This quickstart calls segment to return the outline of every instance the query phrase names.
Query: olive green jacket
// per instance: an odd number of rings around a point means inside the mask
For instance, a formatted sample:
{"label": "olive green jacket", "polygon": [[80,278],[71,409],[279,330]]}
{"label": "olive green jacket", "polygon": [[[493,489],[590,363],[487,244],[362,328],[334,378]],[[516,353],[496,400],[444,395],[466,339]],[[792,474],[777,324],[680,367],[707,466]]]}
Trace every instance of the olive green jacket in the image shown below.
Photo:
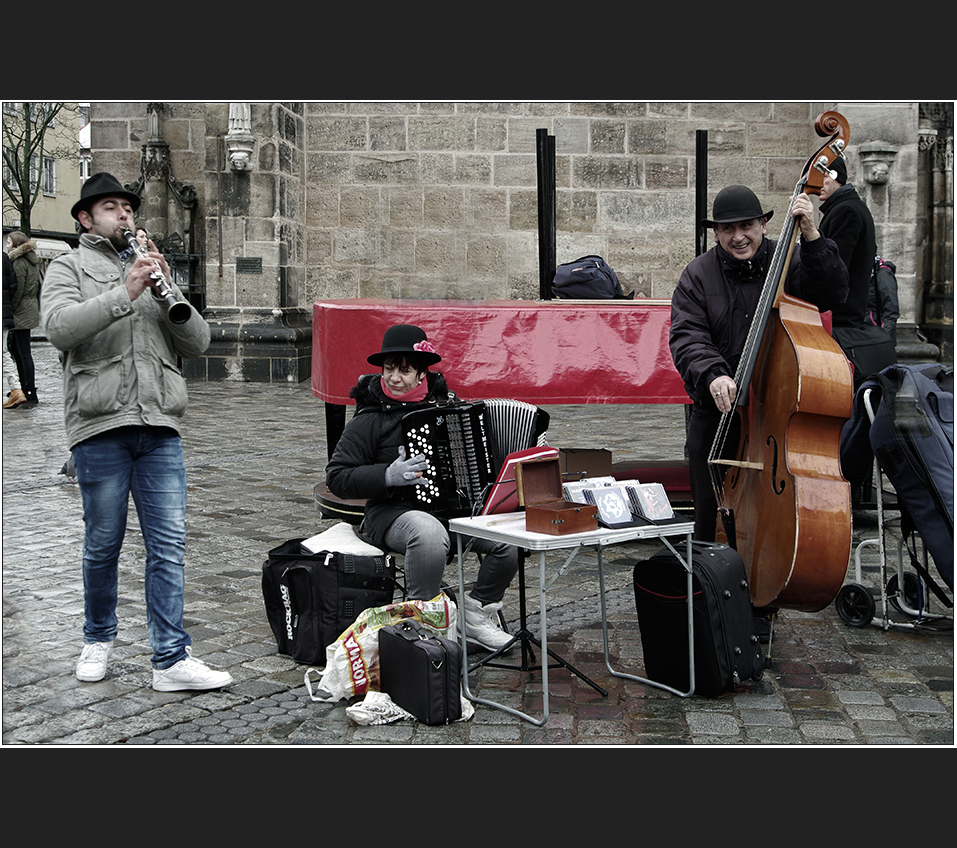
{"label": "olive green jacket", "polygon": [[36,328],[39,324],[39,300],[40,278],[39,260],[36,252],[36,243],[30,240],[10,250],[8,255],[12,262],[17,276],[18,284],[12,299],[14,322],[14,329],[23,330]]}

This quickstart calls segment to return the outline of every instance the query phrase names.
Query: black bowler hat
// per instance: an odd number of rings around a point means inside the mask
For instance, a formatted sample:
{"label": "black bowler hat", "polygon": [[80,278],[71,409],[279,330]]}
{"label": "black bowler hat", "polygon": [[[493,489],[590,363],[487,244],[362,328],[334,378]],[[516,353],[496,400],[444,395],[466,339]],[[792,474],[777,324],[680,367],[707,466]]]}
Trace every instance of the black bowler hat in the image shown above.
{"label": "black bowler hat", "polygon": [[432,365],[442,360],[434,348],[428,341],[425,332],[417,326],[405,324],[392,325],[385,331],[382,342],[382,348],[380,352],[369,356],[367,360],[370,364],[381,366],[386,359],[392,357],[413,356],[417,357],[427,365]]}
{"label": "black bowler hat", "polygon": [[742,185],[731,185],[718,192],[713,203],[713,220],[704,219],[701,223],[706,227],[712,227],[717,223],[730,223],[760,218],[768,220],[773,216],[773,210],[763,211],[757,197],[751,189]]}
{"label": "black bowler hat", "polygon": [[140,198],[123,187],[113,175],[105,172],[100,172],[90,176],[82,186],[80,200],[75,203],[71,210],[72,217],[77,220],[79,211],[87,210],[99,199],[105,197],[120,197],[129,201],[135,213],[140,204]]}

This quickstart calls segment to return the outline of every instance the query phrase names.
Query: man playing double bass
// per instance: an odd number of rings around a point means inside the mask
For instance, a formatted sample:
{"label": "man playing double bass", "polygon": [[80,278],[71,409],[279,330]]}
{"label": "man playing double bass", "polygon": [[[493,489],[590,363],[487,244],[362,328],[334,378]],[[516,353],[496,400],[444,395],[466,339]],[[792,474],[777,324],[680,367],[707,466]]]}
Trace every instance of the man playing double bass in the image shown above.
{"label": "man playing double bass", "polygon": [[[744,185],[731,185],[721,190],[714,199],[712,218],[701,223],[714,230],[716,243],[712,249],[697,257],[683,270],[672,299],[670,346],[673,360],[693,404],[686,441],[694,512],[694,537],[700,541],[715,541],[717,504],[708,462],[722,414],[731,410],[736,399],[735,374],[777,242],[767,238],[766,225],[774,211],[764,211],[753,191]],[[808,196],[800,193],[791,205],[791,215],[796,218],[801,233],[785,283],[785,292],[827,311],[844,302],[848,293],[848,274],[835,242],[824,237],[815,226],[813,206]],[[727,445],[732,451],[737,445],[737,433],[732,433]]]}

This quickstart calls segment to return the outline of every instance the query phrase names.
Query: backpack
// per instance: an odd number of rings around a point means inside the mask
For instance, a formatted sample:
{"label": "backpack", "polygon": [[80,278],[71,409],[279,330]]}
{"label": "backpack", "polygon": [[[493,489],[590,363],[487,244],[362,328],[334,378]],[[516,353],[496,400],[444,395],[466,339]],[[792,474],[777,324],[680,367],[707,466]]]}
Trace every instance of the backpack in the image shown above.
{"label": "backpack", "polygon": [[625,294],[614,270],[600,256],[590,255],[558,266],[553,280],[552,293],[557,299],[634,299],[634,293]]}
{"label": "backpack", "polygon": [[875,259],[868,296],[866,322],[883,327],[896,342],[896,324],[899,317],[898,290],[898,285],[896,277],[896,266],[891,262],[883,259],[878,255]]}

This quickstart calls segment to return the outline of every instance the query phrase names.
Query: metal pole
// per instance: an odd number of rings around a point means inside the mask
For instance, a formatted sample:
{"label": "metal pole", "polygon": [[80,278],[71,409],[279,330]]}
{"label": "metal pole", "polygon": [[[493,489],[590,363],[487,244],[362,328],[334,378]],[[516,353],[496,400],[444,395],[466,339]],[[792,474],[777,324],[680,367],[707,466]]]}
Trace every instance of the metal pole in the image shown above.
{"label": "metal pole", "polygon": [[551,286],[556,270],[556,183],[555,156],[555,137],[549,135],[547,129],[538,129],[536,133],[538,180],[539,265],[540,271],[540,299],[551,300]]}
{"label": "metal pole", "polygon": [[696,256],[702,254],[707,251],[707,229],[701,223],[707,216],[707,184],[708,178],[707,155],[707,130],[696,130],[696,168],[695,199],[696,209],[695,232]]}

